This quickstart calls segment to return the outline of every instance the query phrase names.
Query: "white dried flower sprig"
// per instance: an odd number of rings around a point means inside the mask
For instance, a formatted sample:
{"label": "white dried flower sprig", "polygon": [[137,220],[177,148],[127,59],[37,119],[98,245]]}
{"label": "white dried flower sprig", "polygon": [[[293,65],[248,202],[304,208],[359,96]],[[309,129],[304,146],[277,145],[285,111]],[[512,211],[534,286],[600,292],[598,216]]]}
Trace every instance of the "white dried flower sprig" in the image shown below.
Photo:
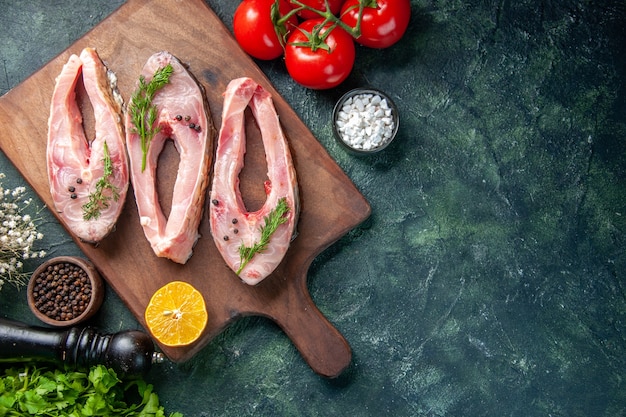
{"label": "white dried flower sprig", "polygon": [[23,261],[28,259],[45,257],[46,252],[42,250],[37,250],[33,247],[36,241],[43,239],[43,234],[37,231],[36,222],[26,211],[32,202],[32,198],[25,199],[26,188],[22,186],[11,189],[5,189],[1,180],[6,177],[4,173],[0,173],[0,290],[4,283],[10,283],[18,287],[25,284],[29,274],[23,271]]}

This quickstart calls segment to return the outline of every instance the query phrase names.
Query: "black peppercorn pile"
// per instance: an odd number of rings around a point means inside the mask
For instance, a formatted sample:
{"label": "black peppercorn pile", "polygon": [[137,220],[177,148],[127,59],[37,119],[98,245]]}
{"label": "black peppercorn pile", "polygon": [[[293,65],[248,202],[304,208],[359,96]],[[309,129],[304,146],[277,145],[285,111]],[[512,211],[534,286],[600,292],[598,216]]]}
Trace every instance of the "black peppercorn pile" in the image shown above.
{"label": "black peppercorn pile", "polygon": [[35,284],[33,287],[33,294],[36,308],[45,315],[58,321],[69,321],[81,315],[85,310],[89,303],[92,289],[88,275],[83,269],[76,265],[69,263],[60,263],[49,266],[35,278]]}

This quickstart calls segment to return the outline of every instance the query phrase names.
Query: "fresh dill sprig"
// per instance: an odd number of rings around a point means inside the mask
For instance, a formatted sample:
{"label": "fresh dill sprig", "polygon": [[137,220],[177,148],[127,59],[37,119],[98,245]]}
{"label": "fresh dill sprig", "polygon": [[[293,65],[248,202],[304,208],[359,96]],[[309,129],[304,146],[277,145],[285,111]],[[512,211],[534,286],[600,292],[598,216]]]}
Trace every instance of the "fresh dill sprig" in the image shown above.
{"label": "fresh dill sprig", "polygon": [[117,202],[120,196],[119,189],[110,182],[109,178],[113,173],[113,168],[107,144],[105,140],[104,145],[104,155],[103,159],[104,165],[103,176],[97,181],[95,191],[89,195],[89,201],[82,206],[83,212],[83,219],[86,220],[98,219],[101,213],[101,210],[108,208],[110,205],[110,200],[112,199]]}
{"label": "fresh dill sprig", "polygon": [[276,207],[266,216],[264,225],[260,227],[261,234],[261,238],[259,242],[255,243],[249,248],[242,243],[239,249],[241,263],[236,273],[239,275],[244,268],[255,255],[267,249],[271,237],[280,225],[287,222],[288,218],[286,215],[290,209],[285,198],[283,197],[278,202]]}
{"label": "fresh dill sprig", "polygon": [[147,153],[151,140],[160,130],[160,126],[154,126],[157,115],[157,108],[152,103],[155,93],[164,86],[169,83],[169,79],[173,71],[173,65],[169,64],[164,67],[157,70],[154,74],[152,79],[147,83],[144,76],[140,76],[138,89],[133,93],[129,107],[132,121],[134,125],[133,133],[138,134],[141,140],[142,154],[142,166],[141,171],[145,171]]}

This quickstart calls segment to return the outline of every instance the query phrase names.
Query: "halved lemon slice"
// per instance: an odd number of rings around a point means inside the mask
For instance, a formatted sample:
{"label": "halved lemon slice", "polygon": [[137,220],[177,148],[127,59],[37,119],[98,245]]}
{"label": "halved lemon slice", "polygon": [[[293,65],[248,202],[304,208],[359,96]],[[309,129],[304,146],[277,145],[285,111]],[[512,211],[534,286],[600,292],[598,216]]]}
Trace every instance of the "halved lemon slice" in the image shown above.
{"label": "halved lemon slice", "polygon": [[158,289],[151,298],[144,315],[148,329],[154,338],[163,345],[170,346],[182,346],[190,344],[199,338],[207,324],[208,316],[204,299],[201,293],[190,284],[182,281],[173,281]]}

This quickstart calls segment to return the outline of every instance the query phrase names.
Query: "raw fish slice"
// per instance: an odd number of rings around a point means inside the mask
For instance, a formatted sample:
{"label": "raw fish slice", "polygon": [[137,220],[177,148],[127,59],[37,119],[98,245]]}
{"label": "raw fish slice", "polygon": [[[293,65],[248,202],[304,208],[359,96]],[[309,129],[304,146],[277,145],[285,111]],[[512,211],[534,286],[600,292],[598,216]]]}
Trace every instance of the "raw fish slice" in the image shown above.
{"label": "raw fish slice", "polygon": [[[296,232],[296,226],[299,213],[299,198],[296,174],[287,141],[284,135],[270,94],[250,78],[240,78],[230,82],[225,93],[222,124],[219,134],[210,205],[210,225],[215,244],[228,266],[236,272],[241,268],[242,262],[240,251],[241,245],[250,247],[261,240],[261,227],[265,225],[266,218],[277,206],[280,200],[284,198],[289,210],[285,215],[287,220],[273,233],[266,249],[256,254],[241,270],[237,275],[247,284],[256,285],[273,272],[283,259]],[[249,105],[260,130],[265,150],[268,173],[265,189],[267,198],[263,206],[256,212],[248,212],[242,199],[239,187],[239,173],[243,167],[246,144],[244,116],[244,112]]]}
{"label": "raw fish slice", "polygon": [[[173,70],[168,83],[156,92],[152,104],[156,106],[157,112],[155,124],[161,129],[153,138],[147,152],[145,170],[142,171],[142,153],[141,140],[132,121],[131,112],[127,111],[126,122],[127,144],[130,159],[131,177],[141,224],[145,235],[156,255],[184,265],[192,255],[194,246],[200,236],[198,230],[208,184],[212,152],[212,142],[215,130],[212,123],[204,93],[200,86],[179,60],[167,52],[159,52],[149,58],[141,73],[148,84],[156,72],[170,64]],[[180,156],[180,160],[172,197],[172,206],[168,217],[165,216],[160,205],[156,184],[156,174],[158,158],[168,138],[173,141]]]}
{"label": "raw fish slice", "polygon": [[[57,79],[52,97],[48,124],[47,165],[49,183],[54,206],[60,217],[70,231],[83,241],[95,243],[99,242],[113,230],[125,201],[129,183],[128,161],[125,147],[122,111],[122,99],[116,89],[116,79],[112,72],[108,71],[93,48],[85,48],[79,56],[71,55]],[[81,75],[84,86],[94,112],[95,126],[95,138],[89,143],[82,122],[83,118],[76,100],[76,87]],[[92,212],[87,208],[91,198],[97,195],[99,184],[108,183],[102,190],[100,202]],[[111,175],[104,176],[105,160],[105,143],[112,170]]]}

